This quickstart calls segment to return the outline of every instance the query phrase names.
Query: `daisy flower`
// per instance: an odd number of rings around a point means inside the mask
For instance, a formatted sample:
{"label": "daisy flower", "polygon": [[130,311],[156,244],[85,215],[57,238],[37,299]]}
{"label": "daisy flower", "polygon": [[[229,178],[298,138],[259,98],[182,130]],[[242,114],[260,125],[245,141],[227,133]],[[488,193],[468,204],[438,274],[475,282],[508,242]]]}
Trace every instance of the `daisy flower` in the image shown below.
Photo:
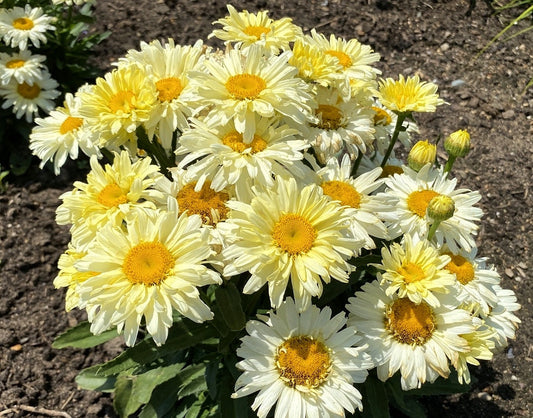
{"label": "daisy flower", "polygon": [[254,189],[255,195],[250,204],[229,200],[230,216],[225,225],[235,226],[232,232],[227,238],[230,245],[222,251],[227,264],[223,275],[232,276],[248,271],[252,274],[242,291],[246,294],[252,294],[268,283],[271,304],[274,308],[280,306],[290,279],[295,298],[300,310],[304,310],[311,305],[311,296],[321,296],[323,289],[322,281],[328,283],[333,279],[346,283],[353,268],[347,261],[361,244],[349,236],[346,227],[349,222],[346,214],[340,210],[340,205],[322,194],[322,189],[314,184],[303,187],[299,187],[293,178],[286,180],[279,177],[272,187]]}
{"label": "daisy flower", "polygon": [[256,130],[256,115],[263,117],[283,117],[299,126],[303,125],[311,114],[312,98],[305,83],[297,77],[297,70],[287,63],[289,52],[276,56],[264,56],[262,48],[258,46],[250,46],[245,57],[240,50],[232,50],[225,54],[221,60],[213,58],[204,61],[207,73],[194,71],[190,72],[190,79],[196,90],[188,96],[188,100],[194,105],[213,105],[217,108],[211,114],[223,126],[233,119],[236,130],[242,134],[246,143],[250,143]]}
{"label": "daisy flower", "polygon": [[149,207],[153,208],[152,195],[160,193],[150,189],[160,175],[158,165],[153,165],[150,158],[143,158],[132,163],[128,152],[123,150],[120,154],[116,154],[112,165],[107,164],[103,168],[98,162],[96,155],[91,156],[90,161],[91,171],[87,176],[87,184],[79,181],[74,182],[74,189],[61,195],[60,198],[63,202],[56,211],[56,222],[60,225],[66,225],[71,224],[72,241],[80,248],[85,248],[94,239],[96,232],[109,222],[116,226],[120,225],[128,211],[135,206]]}
{"label": "daisy flower", "polygon": [[10,54],[0,52],[0,84],[4,85],[9,83],[13,78],[18,84],[26,83],[31,86],[34,80],[42,80],[42,71],[46,68],[43,63],[46,59],[46,57],[42,55],[32,55],[29,50],[23,50],[18,52],[14,52]]}
{"label": "daisy flower", "polygon": [[425,82],[421,82],[418,76],[404,78],[403,75],[399,75],[399,80],[395,80],[391,78],[379,81],[379,88],[377,94],[378,100],[388,109],[398,113],[421,112],[434,112],[437,106],[445,103],[444,100],[440,99],[437,93],[438,88],[436,84]]}
{"label": "daisy flower", "polygon": [[93,129],[100,134],[100,146],[118,150],[121,145],[127,145],[132,146],[132,153],[137,151],[135,129],[149,119],[153,108],[157,100],[157,91],[154,83],[150,83],[144,70],[136,65],[123,66],[108,73],[102,78],[96,79],[96,84],[79,92],[79,96],[82,104],[80,110],[81,116],[86,119]]}
{"label": "daisy flower", "polygon": [[439,299],[437,293],[449,293],[455,285],[455,278],[451,272],[444,267],[450,263],[450,257],[446,255],[441,255],[437,249],[428,241],[406,233],[401,244],[393,242],[389,247],[383,247],[381,251],[382,263],[374,266],[382,271],[377,275],[386,290],[386,294],[391,295],[396,293],[402,298],[408,297],[413,303],[418,304],[423,301],[433,307],[439,306]]}
{"label": "daisy flower", "polygon": [[504,289],[499,285],[495,285],[493,289],[499,301],[493,306],[488,314],[479,313],[484,322],[494,333],[493,339],[495,344],[495,351],[500,351],[508,345],[508,339],[515,339],[516,330],[521,321],[515,314],[521,307],[517,302],[516,294],[510,289]]}
{"label": "daisy flower", "polygon": [[73,96],[70,92],[65,95],[64,107],[58,107],[54,110],[50,112],[49,116],[43,119],[38,117],[35,121],[36,125],[31,131],[29,146],[34,155],[38,156],[41,160],[40,166],[41,168],[49,161],[53,162],[55,175],[58,175],[68,156],[73,160],[78,158],[78,150],[81,149],[85,154],[89,156],[93,155],[100,156],[100,152],[97,146],[97,136],[95,132],[88,128],[80,114],[79,108],[81,103],[78,97]]}
{"label": "daisy flower", "polygon": [[361,337],[356,335],[352,328],[344,328],[346,322],[345,313],[340,313],[332,318],[331,308],[327,307],[321,310],[314,306],[303,312],[299,313],[292,299],[288,298],[276,311],[248,322],[246,327],[248,334],[241,339],[241,345],[237,350],[237,355],[244,359],[235,365],[243,372],[236,381],[234,399],[258,392],[251,407],[260,418],[265,418],[276,403],[274,418],[280,418],[289,416],[298,418],[326,416],[345,416],[344,410],[354,413],[356,409],[362,410],[361,394],[352,384],[364,382],[372,365],[365,351],[366,347],[359,344]]}
{"label": "daisy flower", "polygon": [[318,159],[323,164],[332,157],[347,152],[354,161],[359,153],[365,153],[368,147],[370,147],[374,139],[373,112],[369,109],[360,107],[354,100],[346,101],[342,100],[337,89],[329,89],[321,87],[317,91],[316,101],[318,106],[315,110],[317,124],[312,124],[306,137],[310,139]]}
{"label": "daisy flower", "polygon": [[235,48],[246,47],[253,45],[260,45],[273,54],[277,54],[282,50],[284,51],[289,50],[289,43],[302,36],[302,32],[301,28],[293,24],[291,19],[287,17],[278,20],[274,20],[268,17],[268,11],[259,11],[256,15],[245,10],[238,12],[232,5],[227,5],[229,15],[212,23],[222,25],[222,29],[215,29],[207,38],[216,37],[222,40],[227,44],[235,43]]}
{"label": "daisy flower", "polygon": [[346,307],[349,312],[348,325],[353,327],[362,338],[362,343],[368,344],[370,356],[377,366],[377,375],[380,380],[385,381],[400,370],[402,390],[420,388],[423,383],[435,381],[438,376],[449,377],[449,361],[456,364],[459,353],[469,351],[468,342],[460,336],[474,331],[470,314],[465,310],[455,308],[452,299],[435,308],[424,302],[417,304],[409,299],[387,294],[385,290],[376,280],[362,286],[362,291],[356,292],[355,297],[349,299]]}
{"label": "daisy flower", "polygon": [[493,268],[487,268],[485,258],[476,258],[477,250],[475,247],[470,253],[463,251],[456,253],[451,252],[445,247],[440,250],[444,254],[450,256],[450,261],[444,268],[454,274],[456,278],[456,286],[459,292],[458,298],[467,304],[476,303],[485,315],[489,314],[491,307],[497,305],[498,299],[494,290],[494,285],[499,285],[501,280],[497,271]]}
{"label": "daisy flower", "polygon": [[335,36],[331,34],[329,40],[325,36],[314,29],[311,29],[311,36],[306,36],[307,42],[317,47],[321,53],[335,58],[341,66],[338,71],[343,76],[342,79],[349,82],[342,82],[338,87],[342,89],[343,86],[349,88],[344,90],[344,97],[349,98],[351,95],[349,79],[357,79],[362,80],[373,79],[382,72],[372,66],[372,65],[380,60],[380,55],[374,52],[370,46],[361,44],[358,40],[354,39],[346,40]]}
{"label": "daisy flower", "polygon": [[330,159],[325,167],[317,171],[324,194],[337,201],[343,206],[343,210],[349,215],[350,230],[356,239],[364,242],[364,248],[369,249],[375,248],[375,244],[371,236],[387,239],[388,235],[387,229],[380,217],[381,212],[390,210],[379,197],[370,195],[383,183],[378,179],[381,174],[381,169],[377,168],[355,178],[351,177],[351,162],[348,155],[344,155],[341,164],[335,159]]}
{"label": "daisy flower", "polygon": [[15,7],[11,9],[0,9],[0,35],[6,45],[23,50],[27,49],[29,40],[38,49],[41,42],[47,43],[45,31],[57,29],[51,24],[56,18],[46,15],[41,7],[32,8],[30,4],[26,4],[24,8],[20,7]]}
{"label": "daisy flower", "polygon": [[222,127],[216,118],[210,117],[203,121],[193,120],[191,129],[184,132],[180,138],[180,146],[176,152],[178,156],[185,155],[177,166],[181,168],[187,167],[187,171],[198,180],[199,189],[205,180],[210,180],[212,188],[217,191],[232,185],[239,200],[249,202],[251,198],[251,186],[258,184],[264,187],[271,187],[273,183],[273,176],[294,177],[303,178],[309,170],[303,163],[303,152],[309,147],[309,143],[298,136],[299,132],[285,125],[281,125],[274,119],[253,116],[255,129],[252,141],[246,142],[243,134],[239,133],[232,120]]}
{"label": "daisy flower", "polygon": [[0,85],[0,96],[3,96],[4,101],[1,108],[6,109],[10,107],[18,120],[24,115],[27,122],[32,122],[34,116],[39,115],[39,108],[48,113],[56,106],[54,100],[61,94],[56,88],[60,85],[53,79],[48,72],[42,71],[40,80],[34,79],[31,85],[25,82],[19,83],[14,78],[7,85]]}
{"label": "daisy flower", "polygon": [[385,180],[388,189],[384,194],[397,201],[396,209],[388,214],[391,227],[398,229],[399,233],[416,233],[421,236],[427,236],[432,222],[426,213],[430,201],[437,196],[447,196],[453,200],[455,210],[450,218],[440,222],[433,238],[440,248],[445,242],[452,253],[461,250],[468,251],[475,247],[474,236],[479,228],[476,224],[482,216],[482,209],[473,206],[482,198],[479,192],[465,189],[456,189],[457,179],[448,179],[445,173],[440,169],[433,168],[428,164],[418,172],[404,166],[402,174],[389,177]]}
{"label": "daisy flower", "polygon": [[92,332],[97,334],[116,326],[119,333],[124,332],[125,341],[128,346],[134,345],[141,320],[145,319],[146,329],[158,346],[166,341],[172,321],[173,308],[187,318],[199,323],[212,319],[213,315],[209,308],[201,299],[197,287],[222,283],[219,274],[204,265],[212,254],[208,241],[208,231],[201,228],[201,219],[197,216],[178,215],[174,212],[146,209],[137,211],[127,221],[126,230],[108,224],[98,232],[94,244],[87,250],[87,255],[74,265],[79,270],[97,274],[78,284],[77,290],[80,300],[80,307],[87,310]]}
{"label": "daisy flower", "polygon": [[204,50],[202,41],[198,41],[192,46],[185,46],[175,45],[173,39],[168,39],[167,43],[162,44],[157,40],[148,43],[142,42],[140,51],[130,50],[125,57],[119,60],[119,66],[134,64],[146,69],[146,76],[154,83],[157,94],[157,99],[145,124],[149,138],[156,133],[165,149],[171,149],[173,134],[176,130],[183,131],[189,127],[187,119],[192,113],[191,108],[182,101],[182,94],[186,93],[189,88],[188,72],[198,66],[204,56]]}
{"label": "daisy flower", "polygon": [[291,57],[289,59],[289,64],[297,68],[299,77],[309,83],[327,87],[339,84],[339,79],[343,80],[340,74],[342,67],[336,58],[330,55],[323,53],[318,47],[307,42],[307,38],[298,38],[294,44]]}

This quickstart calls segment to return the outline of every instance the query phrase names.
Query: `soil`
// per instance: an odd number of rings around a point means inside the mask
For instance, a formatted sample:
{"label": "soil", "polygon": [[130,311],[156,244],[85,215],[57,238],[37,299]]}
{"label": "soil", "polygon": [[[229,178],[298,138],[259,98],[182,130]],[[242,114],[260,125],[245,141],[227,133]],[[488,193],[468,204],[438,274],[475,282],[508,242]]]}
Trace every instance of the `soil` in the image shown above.
{"label": "soil", "polygon": [[[533,416],[533,330],[532,309],[533,285],[529,278],[533,268],[531,255],[533,176],[533,87],[524,92],[524,87],[531,78],[533,32],[493,45],[476,61],[474,56],[504,25],[511,15],[495,16],[486,2],[478,1],[468,15],[469,1],[305,0],[233,1],[235,8],[253,11],[268,9],[272,18],[290,17],[307,31],[314,28],[326,34],[333,33],[348,39],[355,37],[383,55],[379,65],[384,77],[419,74],[421,78],[439,84],[440,95],[450,104],[440,107],[435,114],[419,115],[420,139],[441,137],[461,128],[468,128],[474,145],[468,157],[455,163],[454,174],[462,187],[480,191],[484,195],[480,205],[485,213],[478,238],[479,255],[488,257],[502,275],[502,287],[514,289],[522,308],[518,315],[522,321],[515,340],[491,361],[470,369],[477,380],[470,392],[462,395],[425,398],[424,405],[429,414],[444,417],[492,417]],[[57,261],[69,241],[68,228],[57,226],[53,218],[59,195],[72,188],[72,180],[84,178],[75,164],[70,164],[59,177],[34,167],[24,178],[11,178],[7,191],[0,196],[0,417],[35,416],[114,417],[111,395],[76,389],[74,378],[81,369],[114,357],[122,348],[120,339],[93,349],[53,349],[50,344],[58,334],[85,318],[82,312],[65,313],[64,292],[53,287]],[[199,39],[206,40],[215,20],[228,14],[223,0],[97,0],[95,31],[111,30],[113,34],[98,49],[95,61],[105,70],[129,49],[138,48],[139,42],[173,37],[177,43],[190,44]],[[209,44],[221,46],[211,39]]]}

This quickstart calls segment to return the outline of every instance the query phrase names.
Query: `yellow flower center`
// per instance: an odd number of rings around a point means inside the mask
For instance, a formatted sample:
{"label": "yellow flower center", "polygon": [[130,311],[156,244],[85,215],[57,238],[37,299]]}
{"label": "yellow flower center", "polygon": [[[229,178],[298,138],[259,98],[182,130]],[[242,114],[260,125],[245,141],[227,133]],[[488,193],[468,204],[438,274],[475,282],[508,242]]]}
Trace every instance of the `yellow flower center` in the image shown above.
{"label": "yellow flower center", "polygon": [[183,89],[181,82],[178,78],[172,77],[168,78],[162,79],[156,82],[156,88],[158,92],[158,97],[161,102],[169,102],[179,97]]}
{"label": "yellow flower center", "polygon": [[429,305],[423,302],[417,305],[407,298],[402,298],[394,301],[388,308],[386,313],[385,326],[392,334],[396,341],[405,344],[414,345],[423,345],[431,336],[435,328],[435,323],[432,310]]}
{"label": "yellow flower center", "polygon": [[373,120],[375,125],[387,126],[392,123],[392,119],[388,112],[383,109],[376,106],[372,106],[372,110],[374,110],[375,114]]}
{"label": "yellow flower center", "polygon": [[426,216],[427,208],[431,199],[439,195],[440,194],[432,190],[421,190],[410,193],[407,199],[407,205],[409,210],[417,215],[422,218]]}
{"label": "yellow flower center", "polygon": [[143,284],[147,286],[158,285],[166,278],[169,272],[174,266],[175,262],[174,258],[168,249],[162,244],[158,242],[142,242],[131,248],[126,255],[122,268],[129,281],[134,284]]}
{"label": "yellow flower center", "polygon": [[[201,217],[204,224],[212,225],[227,218],[228,209],[225,204],[229,199],[229,195],[223,191],[217,192],[210,188],[212,182],[206,181],[199,192],[195,191],[196,182],[187,184],[178,192],[177,197],[180,213],[186,211],[190,214],[197,214]],[[216,216],[214,220],[214,213]]]}
{"label": "yellow flower center", "polygon": [[402,174],[403,172],[403,168],[399,166],[391,165],[385,165],[382,170],[382,172],[380,176],[380,178],[385,178],[391,176],[395,174]]}
{"label": "yellow flower center", "polygon": [[400,267],[397,272],[402,276],[403,276],[406,283],[410,283],[417,282],[427,277],[424,271],[420,266],[416,264],[411,262],[406,262]]}
{"label": "yellow flower center", "polygon": [[322,188],[325,194],[329,196],[334,200],[340,201],[342,205],[351,207],[356,208],[360,208],[361,199],[361,195],[354,187],[347,183],[339,181],[327,181],[322,184]]}
{"label": "yellow flower center", "polygon": [[228,92],[237,99],[241,100],[248,99],[252,100],[257,98],[262,91],[267,87],[265,81],[259,76],[252,74],[248,74],[240,74],[230,77],[225,84],[225,86]]}
{"label": "yellow flower center", "polygon": [[13,59],[15,60],[11,60],[6,63],[5,66],[8,69],[14,69],[23,67],[25,63],[25,61],[21,59]]}
{"label": "yellow flower center", "polygon": [[311,223],[307,219],[297,214],[289,213],[281,216],[279,220],[274,226],[272,233],[272,236],[277,246],[292,256],[308,252],[312,247],[317,236],[317,232]]}
{"label": "yellow flower center", "polygon": [[271,29],[263,26],[249,26],[243,29],[244,33],[250,36],[254,36],[255,38],[259,40],[263,34],[267,34],[267,33],[271,32]]}
{"label": "yellow flower center", "polygon": [[18,94],[23,97],[30,100],[34,99],[40,95],[41,89],[36,83],[35,83],[31,86],[25,82],[18,84],[17,89]]}
{"label": "yellow flower center", "polygon": [[135,97],[134,93],[130,91],[124,90],[125,91],[120,91],[111,97],[109,101],[109,107],[112,113],[116,113],[120,112],[129,113],[134,107],[132,103]]}
{"label": "yellow flower center", "polygon": [[275,362],[280,376],[289,387],[302,386],[309,388],[316,388],[326,380],[331,369],[331,359],[329,349],[322,342],[307,336],[297,336],[289,338],[278,347]]}
{"label": "yellow flower center", "polygon": [[30,19],[25,17],[21,17],[16,19],[13,21],[13,26],[15,29],[22,30],[31,30],[34,26],[34,22]]}
{"label": "yellow flower center", "polygon": [[451,261],[444,267],[449,271],[455,274],[458,281],[463,285],[467,284],[474,279],[475,275],[475,271],[472,263],[462,256],[449,253],[447,254],[451,257]]}
{"label": "yellow flower center", "polygon": [[97,201],[101,204],[109,208],[118,206],[119,205],[128,202],[127,194],[125,194],[122,190],[116,183],[111,183],[113,184],[109,184],[102,189],[97,196]]}
{"label": "yellow flower center", "polygon": [[60,127],[59,130],[60,134],[64,135],[65,134],[69,132],[73,131],[79,128],[83,123],[83,119],[78,117],[76,117],[68,116],[63,122]]}
{"label": "yellow flower center", "polygon": [[234,151],[239,153],[243,153],[247,149],[251,149],[250,153],[253,154],[264,150],[267,146],[267,142],[259,136],[255,135],[250,143],[246,144],[243,140],[243,135],[236,131],[232,131],[225,135],[222,139],[223,144],[230,147]]}
{"label": "yellow flower center", "polygon": [[316,116],[319,117],[320,121],[317,126],[322,129],[329,130],[335,130],[342,126],[341,123],[343,116],[343,114],[340,109],[334,106],[330,105],[326,105],[322,104],[324,105],[319,105],[315,112]]}
{"label": "yellow flower center", "polygon": [[347,54],[340,51],[330,50],[326,50],[325,53],[332,56],[336,57],[341,65],[345,68],[347,68],[351,66],[352,65],[352,61],[350,57]]}

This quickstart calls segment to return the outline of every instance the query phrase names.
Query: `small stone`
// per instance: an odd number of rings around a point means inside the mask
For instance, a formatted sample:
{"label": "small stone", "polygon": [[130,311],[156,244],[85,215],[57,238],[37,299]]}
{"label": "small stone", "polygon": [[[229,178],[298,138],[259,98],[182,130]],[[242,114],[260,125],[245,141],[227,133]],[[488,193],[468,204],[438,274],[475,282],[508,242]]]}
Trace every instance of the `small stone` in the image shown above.
{"label": "small stone", "polygon": [[485,392],[480,392],[477,394],[478,398],[479,398],[485,401],[490,401],[492,400],[492,396]]}
{"label": "small stone", "polygon": [[510,278],[513,278],[514,277],[514,273],[510,268],[506,268],[505,270],[505,274]]}
{"label": "small stone", "polygon": [[515,113],[514,110],[510,109],[504,112],[503,111],[502,117],[505,119],[513,119],[515,117]]}
{"label": "small stone", "polygon": [[440,46],[440,50],[443,52],[447,51],[450,47],[448,43],[444,43]]}
{"label": "small stone", "polygon": [[519,380],[518,377],[517,377],[514,375],[512,375],[511,378],[512,381],[518,381]]}
{"label": "small stone", "polygon": [[16,351],[17,352],[22,350],[22,345],[20,344],[16,344],[10,347],[11,352],[12,351]]}

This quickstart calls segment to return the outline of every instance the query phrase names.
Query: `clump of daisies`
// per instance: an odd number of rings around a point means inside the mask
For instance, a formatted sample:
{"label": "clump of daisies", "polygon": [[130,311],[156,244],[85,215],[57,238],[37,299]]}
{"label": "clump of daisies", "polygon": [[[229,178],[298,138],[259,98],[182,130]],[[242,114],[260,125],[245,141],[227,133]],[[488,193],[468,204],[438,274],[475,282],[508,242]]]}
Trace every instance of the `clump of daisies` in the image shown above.
{"label": "clump of daisies", "polygon": [[[344,416],[372,408],[388,415],[386,395],[408,416],[411,412],[402,394],[439,380],[468,386],[471,367],[501,351],[516,334],[520,304],[486,257],[479,256],[476,238],[482,216],[479,193],[459,186],[452,174],[453,162],[469,153],[470,137],[466,130],[451,132],[443,143],[448,159],[440,160],[434,140],[414,140],[419,130],[413,118],[420,112],[435,112],[443,103],[436,85],[415,77],[383,78],[374,66],[380,55],[357,40],[304,31],[288,18],[271,19],[266,11],[253,13],[228,6],[229,15],[217,21],[212,36],[224,42],[225,49],[210,48],[198,41],[193,45],[177,45],[173,40],[145,42],[119,59],[112,71],[66,96],[65,104],[39,120],[31,135],[31,148],[44,162],[51,161],[58,173],[68,157],[76,159],[80,150],[90,157],[90,174],[61,196],[56,221],[70,227],[71,241],[59,261],[55,287],[66,289],[66,310],[85,309],[88,321],[56,339],[55,346],[92,346],[121,334],[127,347],[117,359],[80,372],[79,386],[115,391],[115,406],[120,416],[154,414],[172,416],[202,410],[205,416],[234,416],[237,410],[246,415],[285,417]],[[409,157],[401,160],[400,146]]]}
{"label": "clump of daisies", "polygon": [[[4,0],[0,5],[0,117],[6,127],[0,131],[0,165],[10,168],[14,174],[22,174],[31,163],[31,154],[28,149],[28,134],[35,125],[52,141],[57,129],[51,131],[51,127],[60,129],[62,137],[55,142],[66,142],[70,145],[59,150],[59,159],[64,162],[68,153],[75,160],[78,156],[78,148],[89,154],[91,145],[86,139],[86,133],[80,141],[74,139],[72,134],[79,126],[70,116],[76,118],[71,92],[76,90],[84,83],[93,79],[99,71],[88,63],[92,47],[105,38],[107,34],[87,34],[92,17],[93,0],[85,1],[74,0],[49,2],[25,0]],[[38,145],[33,151],[46,163],[46,151]],[[60,110],[55,108],[65,101]]]}

